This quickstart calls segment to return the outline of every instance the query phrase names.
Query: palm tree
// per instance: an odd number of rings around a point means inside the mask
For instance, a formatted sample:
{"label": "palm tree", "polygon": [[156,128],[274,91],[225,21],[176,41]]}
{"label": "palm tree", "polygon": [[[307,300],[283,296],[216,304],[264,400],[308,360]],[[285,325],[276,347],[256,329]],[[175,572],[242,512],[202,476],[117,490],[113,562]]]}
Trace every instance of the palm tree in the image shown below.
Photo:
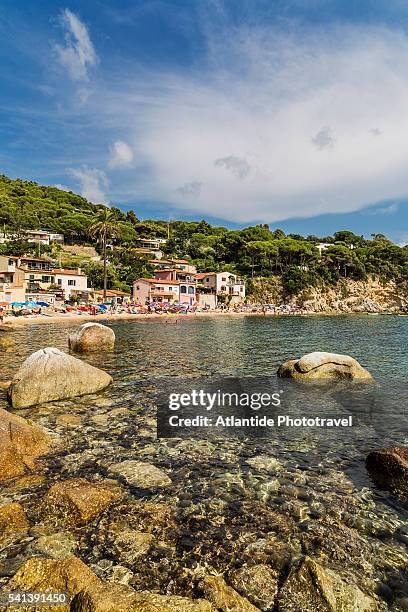
{"label": "palm tree", "polygon": [[94,221],[90,226],[88,230],[89,235],[98,239],[102,243],[103,261],[103,300],[106,301],[107,283],[107,243],[108,239],[116,238],[120,232],[114,212],[105,206],[99,210]]}

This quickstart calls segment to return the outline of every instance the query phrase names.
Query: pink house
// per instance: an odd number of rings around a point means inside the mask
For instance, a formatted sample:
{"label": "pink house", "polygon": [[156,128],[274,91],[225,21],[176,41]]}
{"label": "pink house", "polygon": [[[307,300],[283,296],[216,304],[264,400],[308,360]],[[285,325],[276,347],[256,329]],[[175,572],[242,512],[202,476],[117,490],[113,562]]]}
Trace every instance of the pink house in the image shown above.
{"label": "pink house", "polygon": [[196,300],[195,283],[188,281],[173,280],[168,278],[157,278],[152,279],[140,278],[133,283],[133,300],[142,304],[153,302],[163,302],[193,305]]}

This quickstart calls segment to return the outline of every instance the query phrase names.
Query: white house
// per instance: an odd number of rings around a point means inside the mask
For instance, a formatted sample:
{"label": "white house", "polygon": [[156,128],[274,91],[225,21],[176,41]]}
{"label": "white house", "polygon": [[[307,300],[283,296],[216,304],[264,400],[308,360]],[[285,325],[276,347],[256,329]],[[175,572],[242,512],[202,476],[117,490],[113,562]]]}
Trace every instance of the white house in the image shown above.
{"label": "white house", "polygon": [[51,271],[54,278],[53,284],[64,291],[64,295],[65,299],[69,299],[72,293],[86,292],[88,289],[88,282],[87,275],[79,268],[72,270],[61,268],[55,268]]}
{"label": "white house", "polygon": [[245,282],[236,275],[229,272],[208,272],[206,273],[200,273],[196,275],[197,287],[204,293],[220,295],[228,295],[235,299],[234,301],[245,299]]}

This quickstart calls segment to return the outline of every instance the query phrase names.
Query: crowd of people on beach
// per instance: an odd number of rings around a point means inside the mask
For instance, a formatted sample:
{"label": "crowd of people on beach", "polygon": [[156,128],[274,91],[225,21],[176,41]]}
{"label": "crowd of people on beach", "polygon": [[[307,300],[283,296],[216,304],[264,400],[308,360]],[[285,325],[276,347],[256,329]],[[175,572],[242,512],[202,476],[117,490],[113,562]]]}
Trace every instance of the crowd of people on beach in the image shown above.
{"label": "crowd of people on beach", "polygon": [[28,305],[16,307],[12,306],[9,310],[0,306],[0,321],[17,317],[30,318],[64,316],[90,316],[139,315],[188,315],[204,313],[225,314],[241,313],[267,315],[294,315],[311,314],[308,310],[292,304],[256,304],[244,303],[231,306],[219,304],[215,309],[206,304],[202,305],[196,304],[191,305],[157,302],[142,304],[134,302],[118,303],[73,304],[67,303],[46,306],[42,305]]}

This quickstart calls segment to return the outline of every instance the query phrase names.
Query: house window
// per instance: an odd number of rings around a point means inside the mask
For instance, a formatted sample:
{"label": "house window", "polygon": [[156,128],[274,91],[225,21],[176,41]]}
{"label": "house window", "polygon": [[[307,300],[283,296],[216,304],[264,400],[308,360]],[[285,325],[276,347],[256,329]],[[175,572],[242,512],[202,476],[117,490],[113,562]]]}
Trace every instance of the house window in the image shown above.
{"label": "house window", "polygon": [[45,283],[49,283],[50,281],[50,277],[48,276],[43,275],[41,279],[41,281]]}
{"label": "house window", "polygon": [[57,283],[60,287],[62,284],[62,279],[57,279]]}
{"label": "house window", "polygon": [[34,281],[35,277],[34,274],[30,274],[29,276],[29,280],[32,281]]}
{"label": "house window", "polygon": [[137,285],[136,288],[137,291],[141,290],[140,289],[139,285]]}
{"label": "house window", "polygon": [[187,287],[185,286],[180,286],[180,293],[185,293],[183,294],[187,293]]}
{"label": "house window", "polygon": [[226,277],[222,277],[222,282],[226,282]]}
{"label": "house window", "polygon": [[68,279],[68,286],[76,286],[76,280],[72,279]]}
{"label": "house window", "polygon": [[243,292],[243,288],[242,285],[240,288],[240,292]]}
{"label": "house window", "polygon": [[173,287],[169,287],[168,289],[170,293],[171,292],[173,291]]}
{"label": "house window", "polygon": [[12,266],[16,263],[15,262],[13,259],[9,259],[8,261],[8,265],[11,266]]}
{"label": "house window", "polygon": [[190,286],[189,288],[188,286],[188,293],[190,294],[194,294],[194,287]]}
{"label": "house window", "polygon": [[207,277],[206,277],[205,281],[208,283],[210,279]]}
{"label": "house window", "polygon": [[226,286],[222,285],[221,287],[221,291],[226,291]]}

